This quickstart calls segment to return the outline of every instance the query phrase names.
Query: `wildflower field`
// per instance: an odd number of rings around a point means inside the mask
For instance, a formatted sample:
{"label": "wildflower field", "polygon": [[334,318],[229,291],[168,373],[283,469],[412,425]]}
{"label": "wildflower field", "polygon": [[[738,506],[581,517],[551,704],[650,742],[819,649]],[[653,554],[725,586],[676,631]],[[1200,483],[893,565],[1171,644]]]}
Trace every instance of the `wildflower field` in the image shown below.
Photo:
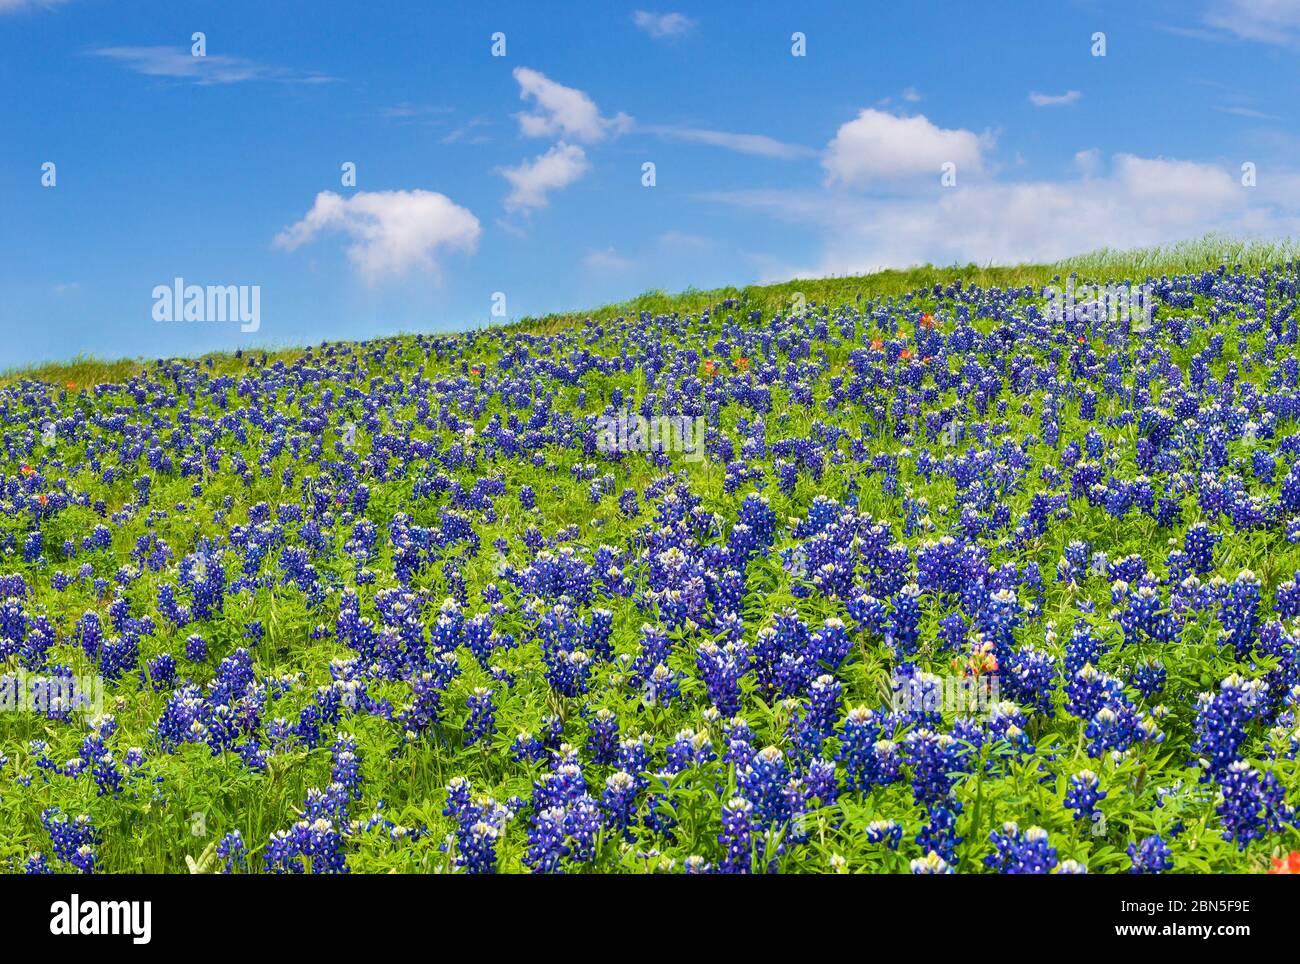
{"label": "wildflower field", "polygon": [[[1300,732],[1300,264],[1286,261],[1138,272],[1102,258],[1095,271],[935,271],[655,300],[574,320],[122,367],[97,378],[92,363],[10,378],[0,391],[4,449],[0,465],[0,869],[13,873],[636,872],[1297,872]],[[1097,290],[1070,305],[1044,298],[1043,284],[1080,292],[1089,280],[1148,292],[1147,312],[1118,312]],[[642,439],[640,417],[688,420],[700,437]],[[633,428],[612,442],[601,429],[614,416]]]}

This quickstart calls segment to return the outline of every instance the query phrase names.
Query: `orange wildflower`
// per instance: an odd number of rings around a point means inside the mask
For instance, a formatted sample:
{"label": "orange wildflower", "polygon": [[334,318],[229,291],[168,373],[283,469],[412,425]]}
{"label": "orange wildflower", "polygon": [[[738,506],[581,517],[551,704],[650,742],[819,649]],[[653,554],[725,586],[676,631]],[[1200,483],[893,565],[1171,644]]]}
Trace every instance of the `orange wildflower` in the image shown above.
{"label": "orange wildflower", "polygon": [[883,341],[878,338],[871,340],[871,348],[876,351],[880,351],[883,350]]}

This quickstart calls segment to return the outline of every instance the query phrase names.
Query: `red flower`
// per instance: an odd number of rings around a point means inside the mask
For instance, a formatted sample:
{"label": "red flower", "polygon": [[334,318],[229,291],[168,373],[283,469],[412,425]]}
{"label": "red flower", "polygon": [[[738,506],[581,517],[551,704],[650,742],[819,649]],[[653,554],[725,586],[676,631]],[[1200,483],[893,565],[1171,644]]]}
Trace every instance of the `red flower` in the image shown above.
{"label": "red flower", "polygon": [[21,473],[25,476],[29,476],[35,474],[35,469],[29,465],[23,464],[20,469]]}
{"label": "red flower", "polygon": [[1284,858],[1272,858],[1273,867],[1267,871],[1270,874],[1300,874],[1300,851],[1292,851]]}

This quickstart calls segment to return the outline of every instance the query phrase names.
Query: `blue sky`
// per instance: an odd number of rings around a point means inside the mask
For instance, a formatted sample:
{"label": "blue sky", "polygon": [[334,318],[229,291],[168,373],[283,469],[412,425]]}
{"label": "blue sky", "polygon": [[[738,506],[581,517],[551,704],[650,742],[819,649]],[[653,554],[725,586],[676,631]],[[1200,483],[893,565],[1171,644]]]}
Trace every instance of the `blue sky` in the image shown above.
{"label": "blue sky", "polygon": [[[914,264],[1047,259],[1110,245],[1150,244],[1217,230],[1259,236],[1298,235],[1300,0],[1192,0],[1164,3],[835,4],[371,3],[126,2],[122,0],[0,0],[0,366],[89,354],[150,357],[470,327],[492,321],[493,294],[504,293],[507,318],[620,300],[650,288],[708,287]],[[225,321],[155,322],[153,290],[179,276],[189,285],[259,285],[260,319],[255,333]],[[341,184],[343,163],[356,164],[356,187]],[[191,54],[194,32],[204,33],[206,57]],[[505,34],[505,57],[491,55],[495,32]],[[1096,32],[1105,33],[1106,56],[1092,56]],[[655,164],[655,186],[642,186],[644,163]],[[805,56],[792,55],[793,33],[805,36]],[[41,184],[45,163],[55,164],[55,186]],[[1254,186],[1243,184],[1243,164],[1254,164]]]}

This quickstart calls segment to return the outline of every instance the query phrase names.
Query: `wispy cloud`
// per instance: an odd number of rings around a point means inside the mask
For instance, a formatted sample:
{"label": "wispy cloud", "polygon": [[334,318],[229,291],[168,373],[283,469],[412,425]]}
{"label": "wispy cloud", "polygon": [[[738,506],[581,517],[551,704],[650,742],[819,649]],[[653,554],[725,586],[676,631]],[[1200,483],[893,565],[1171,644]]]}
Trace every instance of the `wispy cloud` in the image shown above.
{"label": "wispy cloud", "polygon": [[320,84],[332,82],[334,78],[319,73],[294,71],[287,68],[268,66],[237,56],[218,54],[194,57],[189,48],[166,46],[117,46],[94,48],[89,53],[114,62],[139,75],[187,81],[204,86],[256,81],[301,84]]}
{"label": "wispy cloud", "polygon": [[327,232],[341,232],[353,240],[346,255],[365,281],[372,285],[385,276],[401,275],[418,268],[440,278],[439,256],[445,251],[473,252],[481,234],[480,221],[468,210],[440,193],[423,190],[358,192],[346,198],[329,191],[319,193],[306,216],[277,235],[274,246],[292,252]]}
{"label": "wispy cloud", "polygon": [[453,112],[454,108],[444,105],[434,105],[403,102],[382,109],[381,114],[385,119],[425,124],[439,124],[445,116]]}
{"label": "wispy cloud", "polygon": [[491,126],[491,121],[485,118],[477,117],[469,120],[450,131],[440,139],[440,143],[447,144],[478,144],[486,142],[490,139],[487,135],[480,132],[481,128]]}
{"label": "wispy cloud", "polygon": [[654,39],[672,39],[684,36],[695,29],[697,22],[684,14],[676,12],[664,13],[655,13],[638,10],[633,15],[633,21],[637,27]]}
{"label": "wispy cloud", "polygon": [[1032,91],[1029,95],[1029,101],[1036,107],[1052,107],[1072,105],[1080,100],[1082,96],[1080,91],[1071,89],[1060,95],[1051,95]]}
{"label": "wispy cloud", "polygon": [[0,0],[0,15],[30,10],[52,9],[65,4],[68,0]]}
{"label": "wispy cloud", "polygon": [[1229,33],[1241,39],[1283,46],[1300,45],[1300,3],[1295,0],[1212,0],[1205,9],[1203,20],[1209,26]]}
{"label": "wispy cloud", "polygon": [[637,129],[668,139],[708,145],[750,155],[783,159],[793,159],[803,157],[814,156],[819,152],[809,147],[788,143],[761,134],[737,133],[698,128],[657,125]]}
{"label": "wispy cloud", "polygon": [[501,169],[501,173],[513,188],[504,202],[508,211],[526,211],[547,206],[550,192],[563,188],[581,178],[591,167],[581,146],[560,142],[544,153],[515,167]]}
{"label": "wispy cloud", "polygon": [[1231,105],[1227,106],[1217,106],[1213,109],[1220,112],[1252,119],[1261,120],[1269,120],[1273,121],[1282,120],[1279,116],[1248,107],[1236,105]]}

